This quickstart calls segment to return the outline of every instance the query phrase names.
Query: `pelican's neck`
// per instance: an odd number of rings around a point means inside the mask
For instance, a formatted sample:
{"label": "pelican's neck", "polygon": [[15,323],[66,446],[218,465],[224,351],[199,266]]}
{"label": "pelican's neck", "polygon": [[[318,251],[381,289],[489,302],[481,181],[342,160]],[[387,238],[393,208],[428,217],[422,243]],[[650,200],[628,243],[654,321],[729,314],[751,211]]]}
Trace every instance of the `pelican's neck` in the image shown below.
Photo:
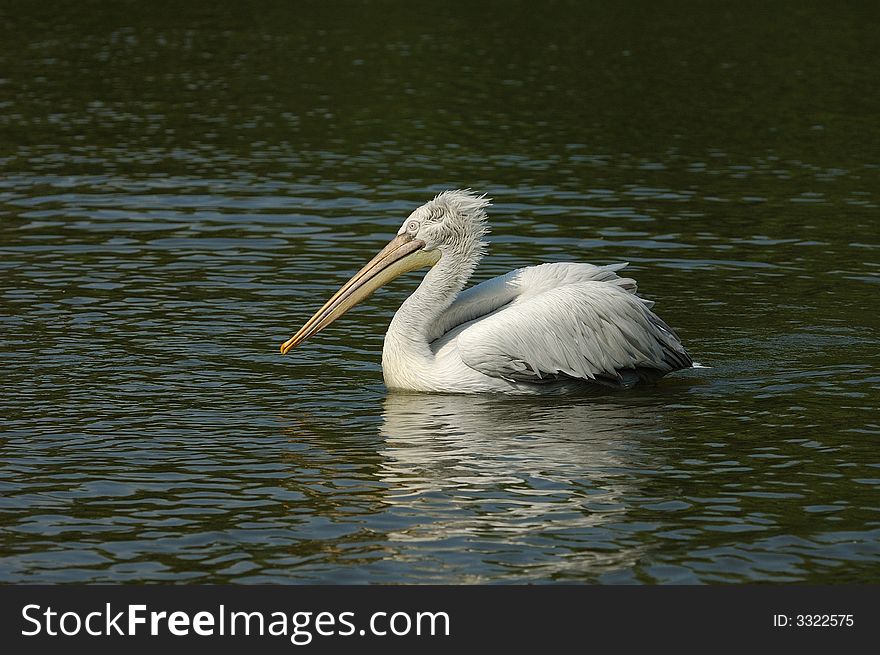
{"label": "pelican's neck", "polygon": [[442,314],[451,304],[470,278],[480,258],[479,246],[463,252],[451,250],[442,254],[440,259],[426,274],[418,287],[403,303],[394,316],[386,334],[383,352],[383,368],[388,380],[389,368],[402,365],[416,366],[420,363],[430,364],[434,357],[430,347],[432,327]]}
{"label": "pelican's neck", "polygon": [[473,268],[463,267],[445,254],[426,274],[417,288],[403,303],[393,318],[387,334],[398,336],[427,344],[427,336],[430,331],[430,327],[449,306],[470,278]]}

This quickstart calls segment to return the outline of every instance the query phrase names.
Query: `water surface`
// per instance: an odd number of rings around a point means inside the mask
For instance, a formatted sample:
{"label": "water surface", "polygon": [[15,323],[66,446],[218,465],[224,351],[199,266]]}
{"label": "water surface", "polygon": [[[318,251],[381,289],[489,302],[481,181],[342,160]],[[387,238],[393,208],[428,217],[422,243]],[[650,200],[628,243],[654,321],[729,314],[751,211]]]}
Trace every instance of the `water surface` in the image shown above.
{"label": "water surface", "polygon": [[[715,8],[677,3],[555,3],[537,17],[527,2],[444,8],[420,1],[396,12],[373,2],[345,7],[127,4],[91,6],[19,2],[0,9],[0,582],[580,582],[631,583],[880,581],[880,421],[878,417],[878,111],[878,11],[867,3],[815,8],[798,3]],[[621,262],[705,368],[676,374],[655,388],[583,398],[464,397],[387,393],[379,366],[382,338],[392,313],[419,278],[404,277],[285,359],[276,349],[331,292],[386,242],[411,210],[444,188],[472,187],[493,196],[491,250],[476,279],[542,261]]]}

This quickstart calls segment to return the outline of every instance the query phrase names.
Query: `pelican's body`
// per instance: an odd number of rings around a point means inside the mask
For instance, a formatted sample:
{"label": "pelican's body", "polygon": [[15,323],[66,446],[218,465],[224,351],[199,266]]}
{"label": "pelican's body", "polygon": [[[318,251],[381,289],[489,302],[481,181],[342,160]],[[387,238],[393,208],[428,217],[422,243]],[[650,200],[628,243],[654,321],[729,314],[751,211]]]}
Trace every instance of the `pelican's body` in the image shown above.
{"label": "pelican's body", "polygon": [[466,191],[446,191],[412,213],[391,243],[358,273],[281,348],[283,353],[320,331],[384,283],[406,271],[431,266],[421,283],[395,314],[385,338],[382,361],[384,379],[388,388],[429,392],[462,393],[496,392],[517,393],[560,393],[597,385],[626,389],[641,381],[653,381],[672,371],[692,367],[692,361],[674,332],[650,310],[652,303],[636,296],[636,281],[616,275],[625,264],[603,266],[575,263],[553,263],[519,269],[463,290],[483,253],[487,200]]}

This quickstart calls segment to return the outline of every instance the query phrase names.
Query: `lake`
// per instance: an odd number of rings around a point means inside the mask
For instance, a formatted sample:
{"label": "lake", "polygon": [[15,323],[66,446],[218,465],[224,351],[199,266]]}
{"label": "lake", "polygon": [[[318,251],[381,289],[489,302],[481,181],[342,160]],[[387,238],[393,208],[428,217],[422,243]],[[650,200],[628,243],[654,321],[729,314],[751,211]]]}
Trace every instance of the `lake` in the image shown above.
{"label": "lake", "polygon": [[[530,3],[294,5],[290,3],[4,3],[0,19],[0,582],[397,583],[615,583],[880,582],[880,320],[877,309],[880,275],[879,8],[869,3],[817,6],[796,2],[715,5],[643,2],[551,3],[537,13]],[[385,244],[412,210],[443,189],[469,187],[492,196],[490,250],[474,281],[545,261],[630,262],[627,272],[705,368],[675,373],[655,387],[583,397],[451,396],[389,393],[379,366],[383,335],[393,313],[421,275],[404,276],[285,358],[277,348],[343,282]]]}

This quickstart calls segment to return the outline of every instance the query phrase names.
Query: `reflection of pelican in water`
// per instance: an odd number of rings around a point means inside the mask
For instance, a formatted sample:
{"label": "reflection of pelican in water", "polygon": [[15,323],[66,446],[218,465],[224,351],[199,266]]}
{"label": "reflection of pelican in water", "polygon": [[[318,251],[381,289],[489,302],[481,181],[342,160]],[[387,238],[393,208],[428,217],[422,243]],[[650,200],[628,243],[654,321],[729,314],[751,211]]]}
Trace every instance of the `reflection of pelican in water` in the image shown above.
{"label": "reflection of pelican in water", "polygon": [[387,282],[406,272],[431,267],[419,286],[397,311],[386,335],[382,360],[384,378],[389,388],[452,393],[475,392],[544,393],[581,389],[587,384],[621,389],[692,366],[692,361],[674,332],[649,309],[654,304],[636,297],[636,281],[616,275],[625,264],[599,267],[588,264],[553,263],[519,269],[461,291],[477,266],[485,246],[487,200],[467,191],[446,191],[413,212],[390,243],[336,293],[293,337],[280,347],[283,354],[324,329]]}
{"label": "reflection of pelican in water", "polygon": [[509,566],[514,577],[541,579],[593,577],[605,571],[629,567],[638,557],[643,547],[620,543],[620,534],[603,526],[626,517],[626,497],[638,492],[632,488],[634,478],[625,473],[640,464],[639,444],[662,431],[657,403],[644,398],[622,402],[613,396],[600,396],[589,402],[506,401],[484,396],[400,394],[392,392],[385,401],[381,432],[387,444],[378,474],[382,481],[391,484],[384,501],[397,508],[394,515],[408,515],[412,523],[387,535],[389,542],[424,542],[453,544],[462,551],[459,559],[479,558],[480,566],[461,565],[464,570],[486,571],[486,566]]}

